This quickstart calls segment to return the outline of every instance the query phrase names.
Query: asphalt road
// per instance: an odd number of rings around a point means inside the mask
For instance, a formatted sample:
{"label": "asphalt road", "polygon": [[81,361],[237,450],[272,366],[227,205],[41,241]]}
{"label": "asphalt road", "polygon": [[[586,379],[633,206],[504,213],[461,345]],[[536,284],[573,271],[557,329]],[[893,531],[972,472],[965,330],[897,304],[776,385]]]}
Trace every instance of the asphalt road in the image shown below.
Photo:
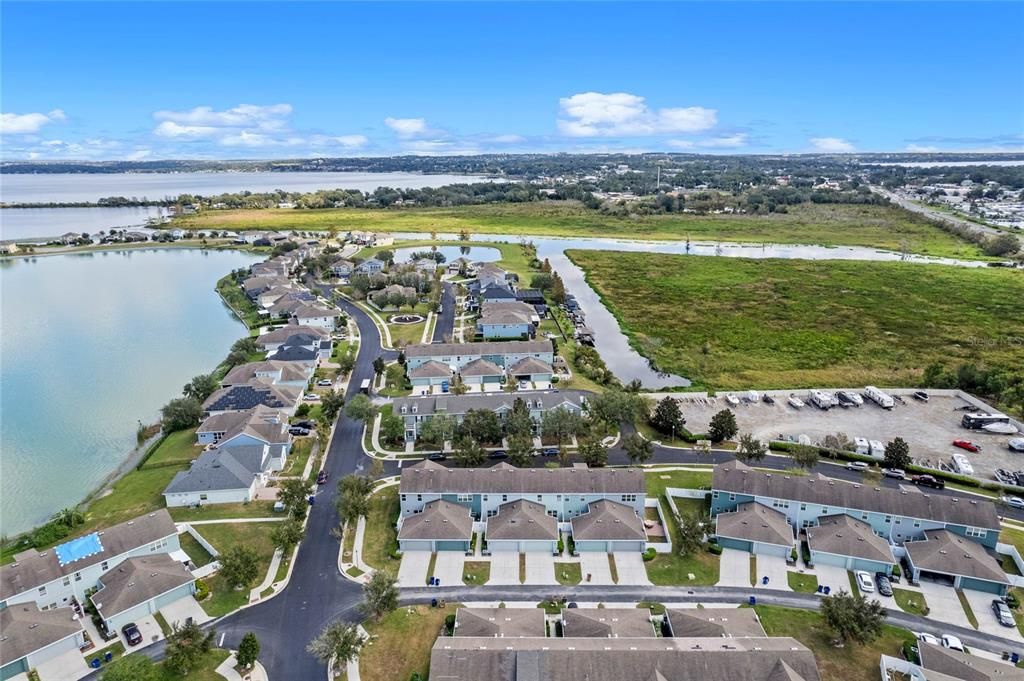
{"label": "asphalt road", "polygon": [[433,343],[453,342],[454,337],[455,302],[455,297],[451,283],[446,282],[442,284],[442,294],[441,298],[442,312],[436,316],[436,320],[432,338]]}

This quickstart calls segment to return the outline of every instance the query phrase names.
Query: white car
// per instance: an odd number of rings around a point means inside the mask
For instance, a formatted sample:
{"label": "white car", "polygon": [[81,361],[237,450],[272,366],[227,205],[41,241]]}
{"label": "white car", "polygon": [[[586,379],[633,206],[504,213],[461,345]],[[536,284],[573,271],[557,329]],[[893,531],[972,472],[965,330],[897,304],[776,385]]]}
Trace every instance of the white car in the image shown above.
{"label": "white car", "polygon": [[853,471],[865,471],[871,467],[868,463],[860,461],[852,461],[846,464],[846,469]]}
{"label": "white car", "polygon": [[1024,453],[1024,438],[1013,438],[1008,441],[1008,448],[1012,451],[1022,453]]}
{"label": "white car", "polygon": [[916,635],[919,641],[935,645],[941,645],[940,640],[936,637],[930,634],[921,632]]}
{"label": "white car", "polygon": [[874,582],[870,574],[865,571],[857,571],[855,574],[858,587],[862,593],[873,593],[875,590]]}
{"label": "white car", "polygon": [[322,379],[317,381],[317,386],[324,387],[328,387],[333,386],[333,381],[330,379]]}
{"label": "white car", "polygon": [[962,643],[958,637],[951,635],[943,635],[941,638],[941,645],[944,647],[962,652],[966,652]]}
{"label": "white car", "polygon": [[792,408],[800,409],[804,407],[804,402],[799,398],[795,396],[790,396],[787,401]]}
{"label": "white car", "polygon": [[303,396],[303,400],[312,402],[315,401],[320,401],[320,396],[314,393],[308,393]]}
{"label": "white car", "polygon": [[1020,509],[1024,509],[1024,499],[1014,496],[1001,496],[1001,501],[1011,507]]}
{"label": "white car", "polygon": [[741,403],[735,394],[730,393],[725,396],[726,402],[731,406],[737,406]]}

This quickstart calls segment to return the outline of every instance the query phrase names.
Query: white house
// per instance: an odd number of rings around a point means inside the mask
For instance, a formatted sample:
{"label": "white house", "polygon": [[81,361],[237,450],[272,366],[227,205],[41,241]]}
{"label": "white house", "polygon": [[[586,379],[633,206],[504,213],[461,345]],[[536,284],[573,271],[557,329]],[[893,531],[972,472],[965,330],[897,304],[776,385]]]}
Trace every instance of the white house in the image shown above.
{"label": "white house", "polygon": [[206,450],[193,462],[189,470],[178,472],[163,492],[167,507],[176,507],[223,503],[243,503],[255,500],[257,488],[266,485],[270,467],[270,446],[253,444]]}
{"label": "white house", "polygon": [[336,328],[340,312],[336,309],[329,309],[323,306],[306,304],[292,310],[290,314],[292,320],[299,325],[318,327],[331,330]]}
{"label": "white house", "polygon": [[375,258],[370,258],[362,262],[355,268],[357,272],[368,274],[379,273],[383,271],[385,267],[385,263],[382,261]]}

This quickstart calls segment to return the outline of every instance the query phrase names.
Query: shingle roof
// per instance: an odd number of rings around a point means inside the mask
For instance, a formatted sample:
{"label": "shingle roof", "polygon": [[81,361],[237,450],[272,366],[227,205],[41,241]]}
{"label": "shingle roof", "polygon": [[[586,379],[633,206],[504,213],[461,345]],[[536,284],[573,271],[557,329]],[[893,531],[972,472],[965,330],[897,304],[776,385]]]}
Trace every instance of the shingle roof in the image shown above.
{"label": "shingle roof", "polygon": [[[431,396],[395,398],[392,411],[396,415],[411,415],[415,406],[415,413],[421,415],[442,412],[453,415],[462,414],[471,409],[488,409],[494,411],[501,409],[511,410],[516,399],[527,401],[534,405],[539,401],[544,411],[561,406],[567,403],[580,410],[588,394],[582,391],[565,390],[561,391],[522,391],[514,393],[498,392],[457,395]],[[403,414],[402,407],[406,407],[407,411]]]}
{"label": "shingle roof", "polygon": [[282,414],[279,410],[260,405],[252,410],[241,412],[227,412],[211,416],[205,419],[199,427],[196,433],[217,432],[225,432],[239,427],[255,415],[261,418],[271,418],[276,414]]}
{"label": "shingle roof", "polygon": [[510,638],[527,637],[545,637],[545,611],[538,608],[476,608],[464,607],[457,609],[454,636],[465,637],[506,637]]}
{"label": "shingle roof", "polygon": [[270,385],[255,382],[249,384],[233,386],[216,391],[203,403],[203,409],[208,412],[219,411],[246,411],[261,405],[279,409],[291,408],[297,403],[303,391],[297,387]]}
{"label": "shingle roof", "polygon": [[64,607],[41,611],[34,602],[11,604],[0,611],[0,666],[5,666],[50,645],[83,631],[81,620],[72,619],[75,614],[72,608]]}
{"label": "shingle roof", "polygon": [[64,566],[60,566],[55,550],[51,549],[42,550],[30,549],[16,555],[14,563],[0,566],[0,600],[25,592],[59,578],[146,545],[176,534],[176,527],[167,510],[161,509],[152,513],[132,519],[97,532],[102,546],[102,551]]}
{"label": "shingle roof", "polygon": [[806,528],[809,550],[893,564],[896,562],[888,542],[875,534],[870,525],[845,514],[837,514],[819,518],[817,527],[810,526]]}
{"label": "shingle roof", "polygon": [[303,362],[314,361],[319,358],[319,351],[298,344],[294,345],[286,344],[279,347],[271,356],[272,359],[282,361],[288,361],[292,362],[297,361]]}
{"label": "shingle roof", "polygon": [[530,323],[536,312],[532,306],[519,302],[485,301],[482,307],[482,311],[478,323],[484,325]]}
{"label": "shingle roof", "polygon": [[453,374],[449,366],[435,360],[430,360],[413,369],[410,369],[408,373],[410,379],[418,378],[449,377]]}
{"label": "shingle roof", "polygon": [[247,415],[247,418],[238,421],[225,431],[223,436],[215,447],[226,448],[231,445],[228,441],[239,435],[244,434],[270,445],[288,444],[292,439],[287,431],[287,418],[278,410],[260,405],[252,410],[240,413]]}
{"label": "shingle roof", "polygon": [[491,362],[481,358],[472,360],[463,366],[458,372],[464,376],[484,376],[503,375],[504,371],[499,367]]}
{"label": "shingle roof", "polygon": [[552,373],[552,367],[548,364],[536,358],[528,357],[522,359],[517,362],[509,369],[509,373],[514,375],[527,374],[533,374]]}
{"label": "shingle roof", "polygon": [[291,311],[291,316],[297,319],[323,317],[337,317],[341,314],[339,310],[335,309],[331,309],[318,305],[303,305]]}
{"label": "shingle roof", "polygon": [[146,602],[173,589],[194,581],[194,577],[184,565],[167,554],[159,554],[151,556],[130,558],[103,575],[99,580],[103,586],[90,597],[102,618],[106,619]]}
{"label": "shingle roof", "polygon": [[737,461],[715,466],[712,487],[716,490],[755,496],[769,497],[818,504],[831,508],[861,510],[991,529],[999,529],[999,521],[994,504],[986,500],[950,497],[946,495],[911,493],[888,487],[876,487],[829,479],[819,474],[807,476],[795,476],[757,471]]}
{"label": "shingle roof", "polygon": [[553,353],[553,348],[550,340],[532,340],[530,341],[508,341],[461,343],[415,344],[406,346],[404,351],[407,358],[424,357],[457,356],[475,356],[517,354],[534,354]]}
{"label": "shingle roof", "polygon": [[266,461],[265,445],[254,445],[221,449],[213,449],[203,452],[192,464],[189,470],[178,472],[162,493],[170,494],[249,489],[257,473],[262,470],[261,461]]}
{"label": "shingle roof", "polygon": [[601,500],[589,504],[587,512],[571,520],[573,539],[577,541],[596,540],[646,540],[646,531],[642,521],[631,506],[607,500]]}
{"label": "shingle roof", "polygon": [[754,502],[748,502],[738,506],[735,512],[719,513],[716,517],[716,534],[724,537],[791,547],[794,542],[793,530],[783,513]]}
{"label": "shingle roof", "polygon": [[470,540],[472,535],[473,520],[467,507],[441,499],[426,503],[422,512],[406,517],[403,521],[398,536],[399,540]]}
{"label": "shingle roof", "polygon": [[525,493],[542,494],[547,493],[580,494],[644,494],[646,487],[643,470],[631,468],[538,468],[520,469],[502,463],[490,468],[448,468],[431,461],[424,461],[418,464],[402,468],[400,488],[401,493]]}
{"label": "shingle roof", "polygon": [[638,608],[573,608],[562,610],[563,628],[563,636],[571,638],[575,637],[596,638],[636,638],[655,637],[656,634],[649,610]]}
{"label": "shingle roof", "polygon": [[919,648],[922,665],[926,670],[938,672],[963,681],[1024,681],[1024,671],[1009,664],[996,661],[975,655],[967,654],[940,646],[921,642]]}
{"label": "shingle roof", "polygon": [[680,638],[701,637],[762,637],[766,635],[754,609],[726,608],[694,608],[692,609],[668,609],[666,613],[674,637]]}
{"label": "shingle roof", "polygon": [[[705,639],[643,638],[636,639],[534,638],[504,639],[497,645],[493,638],[439,637],[431,653],[430,678],[435,681],[629,681],[793,681],[820,681],[813,653],[793,638]],[[776,673],[782,663],[795,673],[788,680]]]}
{"label": "shingle roof", "polygon": [[227,373],[221,381],[222,386],[238,385],[245,384],[256,378],[258,373],[279,373],[281,382],[292,382],[305,380],[310,376],[303,366],[295,363],[277,360],[268,360],[260,362],[252,362],[237,366]]}
{"label": "shingle roof", "polygon": [[1005,573],[996,559],[988,553],[981,544],[943,529],[925,531],[926,540],[905,542],[904,546],[914,567],[933,572],[954,575],[961,575],[1004,584],[1009,583]]}
{"label": "shingle roof", "polygon": [[559,536],[557,519],[546,514],[546,507],[542,504],[533,501],[519,500],[499,505],[498,514],[487,519],[486,530],[487,540],[557,540]]}
{"label": "shingle roof", "polygon": [[330,338],[330,332],[323,328],[296,324],[288,324],[279,328],[261,335],[257,339],[258,344],[265,345],[268,343],[286,343],[291,337],[302,336],[316,337],[321,339]]}

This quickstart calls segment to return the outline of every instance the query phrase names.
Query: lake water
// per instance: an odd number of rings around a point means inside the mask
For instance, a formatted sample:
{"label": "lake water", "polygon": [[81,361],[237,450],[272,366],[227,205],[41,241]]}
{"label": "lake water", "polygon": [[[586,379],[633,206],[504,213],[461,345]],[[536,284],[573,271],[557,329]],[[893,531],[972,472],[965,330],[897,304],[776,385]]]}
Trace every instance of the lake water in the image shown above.
{"label": "lake water", "polygon": [[167,208],[149,206],[143,207],[51,208],[14,209],[10,208],[0,209],[0,241],[33,239],[43,237],[55,237],[71,231],[93,233],[114,229],[129,228],[145,225],[148,219],[161,217],[167,214]]}
{"label": "lake water", "polygon": [[[501,258],[501,252],[498,248],[477,246],[439,246],[436,250],[445,256],[447,263],[464,256],[471,262],[495,262]],[[427,251],[431,250],[429,246],[398,248],[394,250],[395,260],[400,263],[407,262],[414,253]]]}
{"label": "lake water", "polygon": [[481,176],[403,173],[331,172],[195,172],[191,173],[49,174],[0,174],[0,201],[15,203],[70,202],[94,202],[103,197],[119,196],[159,200],[175,197],[183,193],[207,196],[240,191],[265,192],[280,189],[293,192],[302,192],[323,189],[354,189],[372,191],[382,186],[397,188],[418,188],[487,181]]}
{"label": "lake water", "polygon": [[98,252],[0,261],[0,461],[0,534],[13,535],[43,521],[56,511],[81,500],[122,464],[134,445],[137,422],[154,423],[160,407],[176,395],[192,376],[210,371],[226,356],[232,343],[247,332],[223,304],[214,289],[216,281],[230,271],[262,258],[240,252],[184,249],[147,249]]}

